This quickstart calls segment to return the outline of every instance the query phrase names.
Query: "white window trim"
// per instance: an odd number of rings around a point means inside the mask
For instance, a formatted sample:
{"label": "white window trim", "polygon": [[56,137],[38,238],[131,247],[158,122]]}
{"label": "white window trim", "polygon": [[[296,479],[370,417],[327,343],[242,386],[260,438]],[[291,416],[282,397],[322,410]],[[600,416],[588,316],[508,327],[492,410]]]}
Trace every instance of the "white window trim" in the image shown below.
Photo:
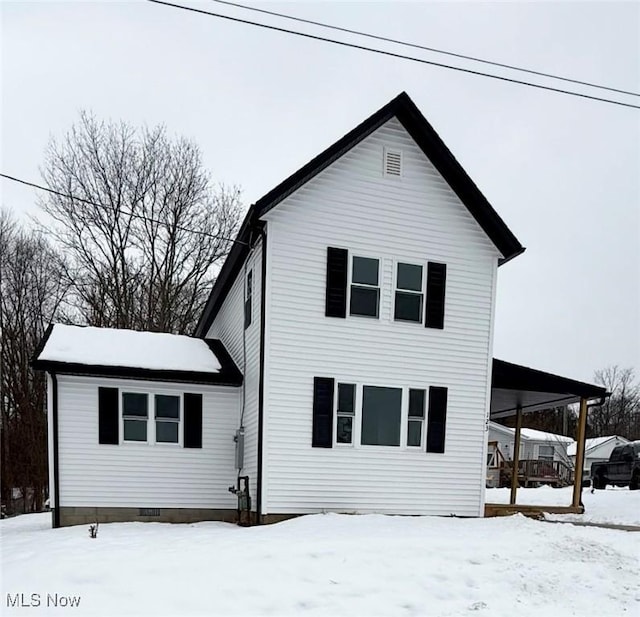
{"label": "white window trim", "polygon": [[[397,258],[393,260],[393,282],[392,297],[391,322],[395,324],[399,324],[411,326],[420,326],[424,327],[426,299],[426,283],[428,262],[417,261],[412,259],[407,259]],[[417,266],[421,266],[422,270],[421,292],[422,298],[420,321],[415,321],[395,319],[396,292],[417,293],[410,290],[403,290],[398,288],[398,264],[404,264]]]}
{"label": "white window trim", "polygon": [[[174,448],[183,446],[184,422],[184,408],[183,393],[178,393],[174,391],[161,388],[157,389],[148,389],[134,386],[134,387],[117,388],[119,392],[118,399],[119,424],[120,436],[119,441],[120,445],[133,446],[144,446],[165,447]],[[124,429],[123,396],[124,393],[146,394],[148,403],[147,410],[147,441],[125,440],[124,435]],[[178,442],[156,442],[155,395],[161,395],[177,397],[179,401]]]}
{"label": "white window trim", "polygon": [[[359,254],[349,248],[348,253],[349,257],[347,283],[347,317],[358,319],[381,320],[381,314],[382,296],[383,290],[382,281],[383,275],[382,271],[383,265],[383,259],[379,256],[359,252]],[[377,316],[351,314],[351,299],[352,285],[358,286],[371,289],[378,289],[378,297]],[[355,257],[369,259],[374,259],[378,261],[378,285],[376,286],[352,282],[353,276],[353,265]]]}

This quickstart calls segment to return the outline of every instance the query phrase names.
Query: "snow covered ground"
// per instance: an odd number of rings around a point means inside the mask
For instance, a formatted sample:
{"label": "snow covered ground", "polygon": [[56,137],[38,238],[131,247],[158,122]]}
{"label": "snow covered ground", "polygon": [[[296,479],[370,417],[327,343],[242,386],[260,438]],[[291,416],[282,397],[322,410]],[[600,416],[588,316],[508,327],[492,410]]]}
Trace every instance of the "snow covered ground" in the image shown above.
{"label": "snow covered ground", "polygon": [[[548,523],[518,516],[487,519],[463,519],[428,517],[353,516],[332,514],[308,516],[270,526],[244,528],[222,523],[179,525],[152,523],[101,524],[97,540],[88,538],[87,525],[51,530],[49,514],[35,514],[0,521],[2,564],[2,614],[12,615],[302,615],[416,615],[446,617],[469,615],[536,617],[540,615],[594,617],[637,615],[640,604],[640,533]],[[79,606],[62,610],[47,608],[56,597],[79,597]],[[19,593],[28,604],[35,593],[39,608],[10,608]]]}
{"label": "snow covered ground", "polygon": [[[581,515],[545,515],[549,520],[573,521],[640,526],[640,491],[630,491],[627,487],[623,488],[607,487],[607,490],[598,490],[591,493],[591,489],[582,489],[582,500],[586,511]],[[526,488],[518,489],[517,496],[517,503],[524,505],[560,505],[567,506],[571,504],[573,491],[573,487],[557,488],[542,486],[538,488]],[[510,488],[500,488],[486,490],[486,503],[509,503]]]}

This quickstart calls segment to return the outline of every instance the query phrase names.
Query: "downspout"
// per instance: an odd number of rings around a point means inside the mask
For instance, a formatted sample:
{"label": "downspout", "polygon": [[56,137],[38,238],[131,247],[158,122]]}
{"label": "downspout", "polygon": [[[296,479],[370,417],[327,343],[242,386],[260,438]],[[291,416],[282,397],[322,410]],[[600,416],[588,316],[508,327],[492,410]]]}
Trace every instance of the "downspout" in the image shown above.
{"label": "downspout", "polygon": [[261,295],[260,352],[259,392],[258,401],[258,437],[257,460],[257,478],[256,505],[257,525],[262,524],[263,469],[264,408],[265,337],[266,315],[266,295],[267,287],[266,283],[267,269],[267,236],[263,224],[257,228],[262,239]]}
{"label": "downspout", "polygon": [[51,375],[52,383],[52,420],[53,454],[52,458],[53,464],[53,493],[55,497],[55,507],[53,510],[53,528],[60,528],[60,503],[59,480],[59,457],[58,434],[58,383],[56,374],[52,371]]}

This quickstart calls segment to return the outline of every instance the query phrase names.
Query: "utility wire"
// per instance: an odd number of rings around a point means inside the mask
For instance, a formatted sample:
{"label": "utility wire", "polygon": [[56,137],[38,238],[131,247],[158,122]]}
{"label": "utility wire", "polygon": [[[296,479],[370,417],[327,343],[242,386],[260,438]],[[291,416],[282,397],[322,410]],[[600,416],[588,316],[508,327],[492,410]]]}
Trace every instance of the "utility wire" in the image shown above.
{"label": "utility wire", "polygon": [[507,82],[596,101],[608,103],[629,108],[640,109],[639,105],[623,102],[565,90],[557,88],[483,72],[424,59],[356,44],[319,36],[230,16],[161,0],[147,0],[148,2],[190,12],[253,26],[306,38],[370,52],[396,58],[448,69]]}
{"label": "utility wire", "polygon": [[[112,212],[112,208],[103,204],[98,203],[66,193],[61,192],[41,185],[18,178],[4,173],[0,173],[0,177],[21,184],[62,197],[103,209]],[[212,234],[204,231],[177,225],[174,228],[187,232],[202,235],[217,240],[222,240],[244,245],[248,247],[248,243],[220,235]],[[121,212],[126,215],[164,226],[168,226],[168,223],[145,215],[135,213],[129,210],[121,210]]]}
{"label": "utility wire", "polygon": [[640,93],[633,92],[566,77],[561,76],[480,58],[463,54],[417,44],[351,29],[277,12],[225,0],[211,0],[217,3],[295,21],[376,40],[430,52],[467,60],[549,78],[627,95],[640,97]]}

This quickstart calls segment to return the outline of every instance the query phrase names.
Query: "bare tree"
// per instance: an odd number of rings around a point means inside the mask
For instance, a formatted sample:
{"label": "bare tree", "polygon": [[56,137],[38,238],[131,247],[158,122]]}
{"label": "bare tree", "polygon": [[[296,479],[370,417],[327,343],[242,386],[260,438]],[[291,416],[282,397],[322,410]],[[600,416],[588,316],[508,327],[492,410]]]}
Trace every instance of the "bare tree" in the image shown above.
{"label": "bare tree", "polygon": [[633,368],[621,368],[616,365],[595,371],[594,376],[595,381],[604,386],[611,395],[601,407],[592,408],[589,421],[592,436],[602,436],[615,434],[634,439],[640,439],[640,386],[636,380]]}
{"label": "bare tree", "polygon": [[227,253],[237,230],[240,212],[239,189],[213,185],[203,166],[200,151],[194,143],[184,138],[170,139],[164,128],[136,129],[128,124],[99,122],[89,114],[83,113],[62,141],[52,141],[47,149],[43,175],[48,186],[60,194],[47,196],[40,205],[57,223],[51,231],[71,261],[67,276],[73,288],[72,303],[82,320],[92,325],[186,333],[194,328],[215,277],[216,268]]}
{"label": "bare tree", "polygon": [[32,370],[29,364],[49,322],[56,317],[65,289],[63,281],[63,263],[61,258],[40,234],[20,228],[7,211],[0,211],[0,421],[2,452],[2,500],[6,504],[14,487],[22,490],[25,509],[41,509],[43,497],[47,484],[46,409],[46,389],[43,375]]}

